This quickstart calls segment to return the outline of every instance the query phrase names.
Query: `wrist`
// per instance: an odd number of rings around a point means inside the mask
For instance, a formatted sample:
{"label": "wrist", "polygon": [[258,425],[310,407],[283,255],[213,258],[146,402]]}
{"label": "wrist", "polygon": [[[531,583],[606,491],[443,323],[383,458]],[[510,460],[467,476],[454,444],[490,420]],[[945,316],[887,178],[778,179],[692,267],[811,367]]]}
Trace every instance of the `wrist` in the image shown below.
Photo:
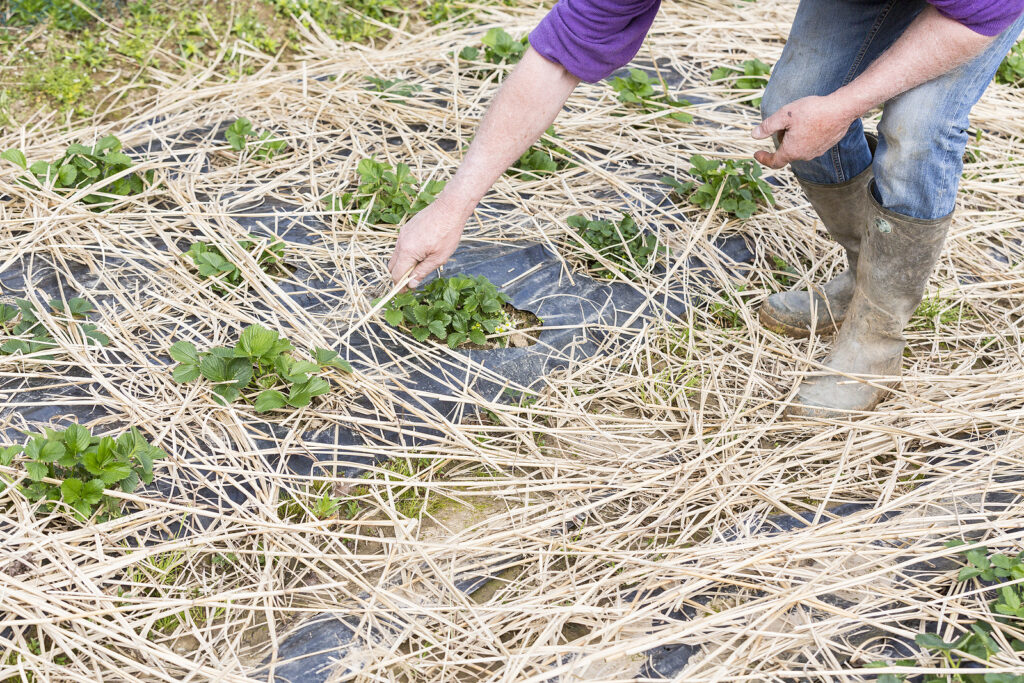
{"label": "wrist", "polygon": [[856,89],[854,82],[837,90],[826,97],[836,117],[851,122],[867,113],[874,106]]}

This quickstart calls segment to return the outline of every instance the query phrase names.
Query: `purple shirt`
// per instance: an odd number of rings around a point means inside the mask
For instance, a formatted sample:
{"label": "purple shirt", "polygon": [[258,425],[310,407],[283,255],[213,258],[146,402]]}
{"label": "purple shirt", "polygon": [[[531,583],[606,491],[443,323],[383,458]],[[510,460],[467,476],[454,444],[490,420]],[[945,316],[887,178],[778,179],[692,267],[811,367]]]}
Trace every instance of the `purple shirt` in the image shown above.
{"label": "purple shirt", "polygon": [[[529,36],[530,45],[546,59],[560,64],[583,81],[595,82],[604,78],[634,58],[660,7],[660,0],[559,0]],[[942,14],[961,23],[982,35],[994,36],[1000,33],[1024,12],[1024,0],[926,0]]]}

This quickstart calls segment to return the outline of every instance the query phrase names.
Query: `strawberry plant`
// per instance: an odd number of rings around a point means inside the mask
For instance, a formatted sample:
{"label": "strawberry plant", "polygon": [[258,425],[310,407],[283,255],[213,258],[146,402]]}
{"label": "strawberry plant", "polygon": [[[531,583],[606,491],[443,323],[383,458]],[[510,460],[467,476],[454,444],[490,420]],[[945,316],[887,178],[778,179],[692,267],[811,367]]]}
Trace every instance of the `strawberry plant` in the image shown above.
{"label": "strawberry plant", "polygon": [[998,68],[995,78],[996,82],[1008,85],[1017,85],[1024,86],[1024,40],[1019,40],[1011,49]]}
{"label": "strawberry plant", "polygon": [[370,84],[366,89],[372,92],[381,93],[381,99],[389,101],[400,101],[411,97],[423,89],[417,84],[410,83],[397,79],[385,79],[370,76],[365,79]]}
{"label": "strawberry plant", "polygon": [[[39,318],[37,309],[33,303],[24,299],[16,299],[16,305],[4,303],[0,305],[0,338],[4,339],[0,345],[0,354],[10,355],[19,353],[28,354],[57,348],[57,343]],[[52,311],[55,322],[65,330],[76,329],[86,343],[104,346],[109,343],[109,338],[98,330],[95,324],[80,321],[94,311],[93,305],[85,299],[75,297],[65,302],[59,299],[51,300],[48,304]],[[41,359],[52,360],[53,355],[41,355]]]}
{"label": "strawberry plant", "polygon": [[571,168],[574,164],[569,160],[571,154],[556,142],[558,137],[550,126],[535,146],[529,149],[506,171],[509,175],[526,179],[536,179],[544,175]]}
{"label": "strawberry plant", "polygon": [[332,368],[346,372],[352,372],[351,366],[334,351],[322,348],[314,349],[311,360],[298,359],[291,353],[294,349],[290,342],[275,332],[257,325],[251,325],[243,329],[234,347],[217,347],[205,352],[199,352],[193,344],[183,341],[177,342],[169,348],[169,354],[177,363],[172,372],[173,379],[180,383],[189,383],[202,377],[212,383],[213,400],[223,406],[242,398],[245,402],[253,404],[258,413],[289,406],[295,408],[307,407],[314,397],[330,392],[330,382],[318,374]]}
{"label": "strawberry plant", "polygon": [[288,146],[285,140],[276,138],[268,131],[256,132],[247,118],[241,117],[231,124],[225,131],[225,138],[232,150],[240,152],[248,148],[252,150],[252,157],[257,160],[268,161],[285,150]]}
{"label": "strawberry plant", "polygon": [[[710,80],[715,81],[731,80],[731,88],[735,90],[745,90],[758,91],[763,90],[767,84],[771,66],[757,59],[750,59],[742,62],[738,68],[725,66],[716,68],[711,73]],[[762,99],[757,97],[749,101],[752,106],[759,107]]]}
{"label": "strawberry plant", "polygon": [[[211,286],[214,291],[224,295],[229,289],[235,289],[245,281],[239,267],[227,258],[218,247],[204,242],[192,243],[186,254],[196,266],[201,279],[215,278],[217,283]],[[274,240],[264,248],[254,251],[258,243],[256,236],[248,235],[249,239],[238,241],[239,247],[252,254],[258,265],[265,273],[284,271],[283,260],[285,245],[282,240]]]}
{"label": "strawberry plant", "polygon": [[[619,101],[639,108],[646,113],[663,112],[666,117],[686,123],[694,121],[692,115],[686,112],[678,111],[671,111],[671,109],[689,106],[690,102],[683,100],[675,100],[669,97],[664,81],[653,81],[648,74],[640,70],[630,69],[627,78],[615,77],[611,82],[612,89],[618,94]],[[659,83],[662,87],[662,92],[658,92],[654,86]]]}
{"label": "strawberry plant", "polygon": [[[49,512],[62,506],[70,507],[80,522],[97,515],[96,521],[101,522],[118,515],[121,509],[121,500],[105,494],[105,490],[115,486],[127,493],[135,491],[140,483],[149,484],[153,479],[153,462],[166,456],[162,450],[149,444],[136,427],[115,439],[111,437],[95,437],[83,426],[72,424],[62,431],[47,429],[41,434],[29,433],[27,442],[22,446],[12,446],[0,451],[0,465],[10,467],[19,455],[23,460],[28,479],[33,483],[19,488],[30,501],[42,501],[42,509]],[[42,481],[45,479],[60,480],[56,483]]]}
{"label": "strawberry plant", "polygon": [[[521,39],[515,39],[500,27],[495,27],[488,30],[481,40],[482,47],[466,46],[459,53],[459,58],[468,61],[482,61],[488,64],[498,66],[506,66],[516,64],[526,52],[528,45],[528,37],[524,35]],[[478,68],[471,71],[473,75],[484,78],[495,69]]]}
{"label": "strawberry plant", "polygon": [[27,186],[48,187],[59,195],[70,195],[84,189],[96,187],[94,191],[83,196],[81,200],[96,212],[108,209],[118,201],[118,197],[126,197],[142,193],[153,181],[153,170],[144,173],[132,172],[112,180],[107,180],[133,167],[133,160],[121,151],[121,143],[115,136],[110,135],[102,138],[91,147],[77,143],[70,145],[62,157],[53,162],[39,161],[29,164],[21,150],[13,149],[3,152],[0,157],[17,165],[30,173],[20,180]]}
{"label": "strawberry plant", "polygon": [[656,235],[641,232],[631,216],[624,214],[618,223],[606,220],[590,220],[580,214],[567,218],[568,225],[576,230],[580,237],[579,241],[574,240],[576,246],[585,256],[589,267],[594,268],[598,277],[609,279],[613,278],[614,274],[593,257],[584,245],[588,246],[606,261],[610,261],[626,274],[635,274],[648,268],[664,248],[659,247]]}
{"label": "strawberry plant", "polygon": [[[391,326],[403,329],[420,342],[432,337],[454,348],[467,342],[485,346],[488,334],[507,332],[513,328],[513,323],[505,308],[510,299],[484,276],[456,276],[436,279],[420,290],[399,294],[389,301],[384,310],[384,317]],[[498,339],[499,345],[505,346],[504,339]]]}
{"label": "strawberry plant", "polygon": [[[978,547],[963,552],[968,564],[961,568],[956,578],[958,583],[979,579],[988,584],[997,583],[1002,584],[989,606],[993,616],[992,621],[977,620],[967,625],[968,629],[954,640],[948,642],[935,633],[920,633],[915,638],[915,642],[926,650],[937,652],[944,660],[943,668],[957,670],[954,674],[925,674],[923,683],[946,683],[951,680],[966,683],[1024,683],[1024,675],[975,673],[977,660],[987,661],[994,655],[1001,652],[1000,640],[1005,640],[1014,654],[1024,651],[1024,640],[1020,635],[1024,626],[1024,551],[1015,556],[991,552],[986,547]],[[896,674],[885,680],[895,683],[907,679],[904,674]],[[965,545],[962,540],[947,541],[946,547]],[[887,667],[886,661],[870,662],[869,667]],[[909,666],[916,664],[915,660],[902,660],[894,664]],[[997,630],[1001,638],[993,637]]]}
{"label": "strawberry plant", "polygon": [[327,211],[354,210],[360,213],[366,222],[372,224],[396,224],[420,211],[432,202],[445,185],[444,181],[434,180],[421,185],[415,178],[406,164],[399,164],[393,168],[372,158],[360,160],[357,169],[361,182],[354,193],[344,193],[341,197],[329,196],[324,204]]}
{"label": "strawberry plant", "polygon": [[741,219],[747,219],[756,212],[760,203],[774,206],[775,201],[769,184],[761,178],[761,166],[753,160],[717,160],[707,159],[700,155],[694,155],[689,159],[692,165],[691,174],[699,180],[700,184],[691,181],[684,183],[666,175],[660,180],[671,187],[673,195],[685,199],[705,209],[711,209],[717,203],[718,208]]}

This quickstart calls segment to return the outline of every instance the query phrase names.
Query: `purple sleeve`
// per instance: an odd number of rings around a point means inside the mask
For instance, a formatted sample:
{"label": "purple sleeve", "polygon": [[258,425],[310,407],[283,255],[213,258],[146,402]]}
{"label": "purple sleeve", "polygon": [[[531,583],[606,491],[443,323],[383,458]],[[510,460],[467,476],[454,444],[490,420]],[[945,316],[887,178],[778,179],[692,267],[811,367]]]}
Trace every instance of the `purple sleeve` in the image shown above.
{"label": "purple sleeve", "polygon": [[596,82],[628,63],[636,54],[660,7],[660,0],[559,0],[529,36],[530,45],[541,55],[550,61],[559,63],[571,73],[585,81]]}
{"label": "purple sleeve", "polygon": [[959,22],[978,33],[987,36],[994,36],[999,34],[1014,22],[1024,11],[1024,0],[926,0],[932,5],[943,15]]}

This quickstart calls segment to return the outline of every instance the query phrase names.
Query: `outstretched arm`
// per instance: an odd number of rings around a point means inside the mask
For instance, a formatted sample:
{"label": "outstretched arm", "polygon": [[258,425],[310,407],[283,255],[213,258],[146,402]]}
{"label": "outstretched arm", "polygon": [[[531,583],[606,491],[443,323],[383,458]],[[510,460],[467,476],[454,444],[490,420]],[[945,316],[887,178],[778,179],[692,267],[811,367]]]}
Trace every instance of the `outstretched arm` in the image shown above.
{"label": "outstretched arm", "polygon": [[911,24],[900,38],[859,76],[847,85],[824,97],[806,97],[787,105],[763,121],[752,133],[754,139],[764,139],[778,133],[780,144],[775,152],[757,151],[754,156],[761,164],[778,169],[795,160],[809,160],[821,156],[841,140],[854,120],[885,101],[939,76],[969,61],[983,51],[994,38],[979,33],[929,6]]}
{"label": "outstretched arm", "polygon": [[530,48],[498,91],[464,159],[455,175],[435,201],[416,215],[402,227],[388,268],[396,284],[410,268],[415,268],[409,286],[414,289],[424,277],[447,261],[458,245],[465,224],[480,200],[502,173],[530,147],[549,127],[580,80],[559,64],[549,61]]}

